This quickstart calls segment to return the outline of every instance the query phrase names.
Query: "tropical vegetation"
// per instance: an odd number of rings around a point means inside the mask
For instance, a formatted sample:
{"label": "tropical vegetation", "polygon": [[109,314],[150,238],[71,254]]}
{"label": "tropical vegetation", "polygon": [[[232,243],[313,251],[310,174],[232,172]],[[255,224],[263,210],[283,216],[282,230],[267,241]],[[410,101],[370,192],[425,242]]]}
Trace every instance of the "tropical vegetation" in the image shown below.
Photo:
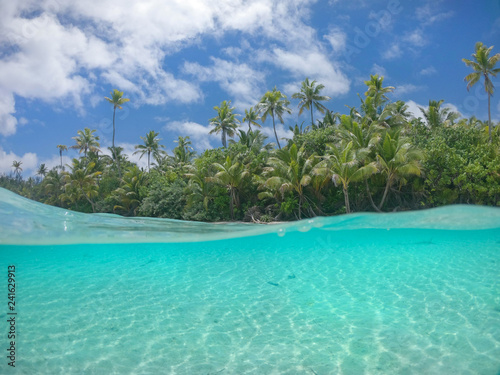
{"label": "tropical vegetation", "polygon": [[[292,100],[296,100],[299,115],[306,111],[311,124],[306,126],[288,124],[292,135],[286,139],[278,137],[276,122],[284,124],[291,121],[291,103],[283,93],[276,88],[268,92],[238,120],[239,115],[228,99],[215,107],[216,115],[208,121],[212,133],[220,134],[222,146],[196,154],[189,137],[180,135],[172,152],[167,154],[156,131],[150,130],[135,147],[135,153],[147,157],[147,168],[140,168],[114,143],[115,127],[115,111],[128,101],[121,91],[113,90],[111,98],[106,98],[113,106],[113,139],[107,153],[102,150],[95,130],[88,128],[78,130],[71,146],[58,144],[60,164],[50,170],[43,163],[38,167],[36,177],[22,178],[22,161],[13,161],[11,174],[0,176],[0,185],[29,198],[60,207],[83,212],[104,212],[130,216],[149,216],[202,221],[241,220],[259,222],[300,219],[310,217],[364,211],[384,212],[419,209],[459,203],[500,206],[500,125],[492,123],[489,108],[487,122],[474,117],[466,118],[455,112],[441,98],[432,98],[417,118],[409,114],[407,103],[392,99],[396,93],[394,87],[384,85],[384,76],[373,75],[365,82],[366,89],[357,106],[349,108],[344,115],[327,109],[328,97],[320,94],[324,86],[314,80],[305,79],[298,92],[291,95]],[[483,78],[488,98],[494,93],[491,80],[500,70],[495,67],[500,55],[490,56],[492,49],[478,43],[472,60],[463,60],[474,71],[465,77],[467,90]],[[63,154],[70,149],[79,150],[79,157],[73,159],[70,165],[63,165]],[[270,118],[275,138],[270,140],[259,128]]]}

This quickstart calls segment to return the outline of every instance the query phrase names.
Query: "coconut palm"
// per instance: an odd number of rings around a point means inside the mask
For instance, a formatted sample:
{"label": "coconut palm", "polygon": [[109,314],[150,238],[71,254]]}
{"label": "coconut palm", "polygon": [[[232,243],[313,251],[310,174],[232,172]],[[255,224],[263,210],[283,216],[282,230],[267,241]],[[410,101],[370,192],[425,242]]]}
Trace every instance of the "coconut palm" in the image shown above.
{"label": "coconut palm", "polygon": [[48,170],[45,164],[43,162],[39,167],[37,171],[37,175],[41,176],[43,178],[47,175],[48,171]]}
{"label": "coconut palm", "polygon": [[317,128],[324,128],[331,127],[336,125],[337,121],[340,117],[340,113],[338,112],[333,112],[327,109],[324,117],[323,120],[318,120],[318,123]]}
{"label": "coconut palm", "polygon": [[114,211],[123,211],[127,216],[136,214],[141,202],[141,195],[140,191],[145,182],[146,176],[138,167],[134,165],[125,172],[122,179],[122,185],[113,191],[112,195],[118,203],[113,208]]}
{"label": "coconut palm", "polygon": [[115,119],[116,109],[122,109],[122,105],[131,99],[126,98],[122,98],[124,93],[114,88],[111,94],[111,98],[105,97],[106,100],[113,105],[113,124],[112,143],[112,147],[114,159],[116,160],[119,174],[121,178],[120,166],[118,158],[116,156],[115,145],[114,140],[115,142]]}
{"label": "coconut palm", "polygon": [[[239,143],[247,147],[247,148],[256,152],[263,150],[269,151],[272,147],[272,143],[264,146],[264,142],[268,137],[258,130],[252,131],[250,130],[246,132],[240,129],[239,130],[239,137],[238,144]],[[230,140],[230,143],[238,143],[232,140]]]}
{"label": "coconut palm", "polygon": [[435,129],[444,126],[448,126],[453,125],[454,121],[459,118],[459,114],[450,110],[450,108],[442,107],[444,100],[437,101],[433,100],[429,100],[429,105],[427,109],[420,107],[419,108],[423,115],[428,125],[431,129]]}
{"label": "coconut palm", "polygon": [[284,123],[283,116],[284,112],[291,114],[291,109],[287,107],[290,103],[285,95],[278,91],[275,86],[274,89],[265,93],[260,102],[257,104],[258,112],[261,116],[261,121],[264,123],[268,115],[271,115],[273,122],[273,126],[274,132],[277,142],[279,149],[281,148],[277,134],[276,130],[275,121],[275,115],[279,119],[282,124]]}
{"label": "coconut palm", "polygon": [[140,154],[141,159],[147,152],[148,162],[148,173],[150,170],[150,157],[153,153],[153,158],[157,159],[164,151],[160,150],[166,146],[159,144],[161,138],[156,137],[160,134],[152,130],[147,133],[145,137],[139,137],[144,141],[144,145],[136,145],[135,147],[136,151],[132,154]]}
{"label": "coconut palm", "polygon": [[377,209],[381,210],[386,200],[389,190],[396,181],[400,181],[403,186],[406,182],[406,178],[413,175],[420,176],[422,169],[421,161],[423,160],[423,155],[421,151],[414,147],[404,138],[399,136],[399,131],[393,132],[386,132],[383,139],[378,146],[376,158],[377,162],[377,167],[380,173],[386,176],[386,184],[382,198],[380,203]]}
{"label": "coconut palm", "polygon": [[327,101],[331,99],[330,97],[326,96],[320,95],[320,91],[324,89],[324,85],[320,84],[317,85],[314,79],[311,83],[307,77],[301,84],[301,88],[299,93],[294,93],[292,96],[293,99],[301,99],[298,105],[299,109],[299,116],[301,115],[304,109],[310,110],[311,120],[311,126],[314,126],[313,111],[314,108],[323,114],[328,110],[320,101]]}
{"label": "coconut palm", "polygon": [[494,92],[494,86],[490,78],[490,75],[494,77],[500,72],[500,68],[494,68],[500,59],[500,52],[490,57],[491,50],[494,48],[492,46],[488,48],[481,42],[477,42],[475,46],[475,52],[472,56],[474,60],[462,59],[466,66],[470,67],[475,71],[467,75],[464,79],[467,83],[467,91],[484,77],[484,82],[485,90],[488,95],[488,122],[489,126],[488,131],[490,143],[492,140],[492,135],[491,131],[492,125],[491,120],[490,99]]}
{"label": "coconut palm", "polygon": [[62,208],[63,204],[62,197],[64,182],[65,175],[61,173],[58,173],[57,169],[53,169],[49,171],[43,181],[43,188],[47,196],[44,201],[44,203],[61,206]]}
{"label": "coconut palm", "polygon": [[219,107],[217,106],[213,107],[217,112],[217,116],[209,120],[211,125],[215,127],[208,134],[216,134],[221,133],[221,136],[223,147],[227,147],[227,136],[233,137],[238,126],[239,120],[235,117],[239,115],[233,113],[235,107],[230,107],[231,101],[223,101]]}
{"label": "coconut palm", "polygon": [[380,139],[380,133],[384,128],[375,123],[368,124],[366,123],[358,123],[353,117],[342,114],[339,127],[338,137],[347,143],[352,142],[355,149],[363,151],[366,154],[371,151]]}
{"label": "coconut palm", "polygon": [[213,165],[218,171],[215,176],[207,179],[208,182],[215,182],[215,183],[226,187],[229,193],[230,199],[230,206],[231,220],[234,220],[234,206],[239,207],[239,190],[249,173],[246,166],[236,161],[236,158],[230,158],[228,155],[224,164],[217,163],[213,163]]}
{"label": "coconut palm", "polygon": [[391,127],[402,126],[407,125],[411,115],[408,111],[409,107],[404,101],[399,100],[393,103],[392,103],[387,106],[387,110],[390,114],[391,117],[389,118],[388,122]]}
{"label": "coconut palm", "polygon": [[[311,173],[315,164],[319,161],[313,156],[308,156],[304,148],[297,149],[297,145],[293,144],[289,147],[276,151],[276,156],[270,157],[268,161],[268,166],[264,170],[265,179],[262,182],[261,186],[266,189],[280,193],[283,199],[285,192],[295,192],[298,196],[298,218],[301,219],[303,211],[302,209],[306,200],[304,189],[311,183]],[[259,199],[270,195],[264,194],[260,193]]]}
{"label": "coconut palm", "polygon": [[187,188],[188,196],[188,200],[187,198],[188,205],[191,205],[197,201],[202,201],[205,210],[208,210],[208,205],[210,201],[214,198],[213,190],[214,184],[210,182],[211,178],[210,176],[207,180],[207,172],[206,168],[200,168],[195,165],[188,165],[189,173],[184,174],[189,180]]}
{"label": "coconut palm", "polygon": [[252,106],[249,110],[245,110],[245,116],[242,120],[242,122],[248,122],[249,130],[250,131],[252,130],[251,127],[252,124],[260,128],[262,126],[257,122],[260,118],[258,114]]}
{"label": "coconut palm", "polygon": [[56,146],[59,150],[60,156],[60,166],[61,170],[63,169],[62,160],[62,155],[63,151],[67,151],[68,149],[69,148],[65,145],[58,145]]}
{"label": "coconut palm", "polygon": [[365,159],[365,151],[355,149],[352,141],[348,142],[342,142],[338,145],[327,144],[327,153],[324,160],[317,165],[313,173],[319,175],[331,178],[335,186],[342,186],[344,197],[346,213],[351,213],[348,189],[351,182],[357,182],[365,180],[373,174],[377,172],[377,168],[374,162],[363,165],[361,161]]}
{"label": "coconut palm", "polygon": [[22,165],[22,161],[18,161],[14,160],[12,164],[12,166],[14,169],[14,173],[15,173],[17,178],[20,179],[21,179],[21,173],[23,170],[21,166]]}
{"label": "coconut palm", "polygon": [[364,82],[368,87],[367,91],[365,92],[365,96],[374,98],[374,107],[377,108],[382,105],[389,101],[389,99],[386,94],[393,92],[396,89],[392,86],[383,87],[383,83],[384,77],[377,74],[375,75],[370,75],[370,80]]}
{"label": "coconut palm", "polygon": [[65,183],[64,190],[65,188],[64,198],[73,202],[77,201],[81,198],[85,198],[91,205],[93,212],[95,212],[95,203],[94,198],[98,197],[98,187],[97,185],[98,177],[103,173],[99,171],[95,171],[95,163],[91,162],[86,165],[82,165],[77,159],[73,159],[73,162],[70,173],[65,173],[64,181]]}
{"label": "coconut palm", "polygon": [[89,150],[94,151],[94,152],[98,151],[100,146],[99,142],[99,136],[93,135],[97,130],[91,130],[88,128],[84,128],[84,130],[78,130],[77,132],[78,136],[71,138],[75,140],[76,144],[70,147],[70,148],[79,150],[79,153],[84,153],[84,158],[87,159],[87,154]]}
{"label": "coconut palm", "polygon": [[178,140],[174,141],[177,145],[173,151],[174,159],[174,163],[178,165],[182,168],[182,166],[187,164],[191,162],[196,153],[191,145],[192,143],[189,136],[184,136],[186,137],[179,136]]}

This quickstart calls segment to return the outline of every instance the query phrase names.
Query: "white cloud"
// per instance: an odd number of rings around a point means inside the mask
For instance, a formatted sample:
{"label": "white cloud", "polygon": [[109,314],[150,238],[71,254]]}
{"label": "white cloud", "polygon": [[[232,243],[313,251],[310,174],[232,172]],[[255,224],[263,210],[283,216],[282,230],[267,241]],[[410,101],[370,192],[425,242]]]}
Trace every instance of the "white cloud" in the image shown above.
{"label": "white cloud", "polygon": [[[98,102],[95,86],[103,82],[126,92],[135,105],[147,104],[160,105],[173,101],[183,103],[199,102],[203,97],[200,87],[177,76],[178,66],[172,66],[170,56],[187,46],[198,45],[203,48],[201,37],[218,37],[231,30],[275,42],[273,51],[261,50],[254,54],[248,43],[224,50],[233,58],[247,58],[243,64],[214,58],[212,66],[191,65],[201,81],[212,80],[233,96],[236,106],[252,104],[262,95],[266,69],[253,56],[260,53],[278,61],[265,60],[294,75],[293,79],[303,79],[308,76],[325,84],[325,94],[333,95],[345,93],[349,90],[349,81],[324,50],[315,30],[304,22],[308,17],[313,0],[222,0],[215,2],[207,0],[166,1],[158,0],[131,1],[91,0],[84,2],[65,0],[35,2],[27,0],[3,4],[0,16],[0,44],[7,53],[3,53],[0,66],[0,134],[5,136],[14,134],[17,126],[15,102],[17,96],[75,108],[83,113],[86,100],[94,107]],[[336,52],[345,47],[345,36],[340,29],[334,27],[326,37]],[[295,61],[303,65],[298,68],[290,65]],[[27,19],[26,14],[36,15]]]}
{"label": "white cloud", "polygon": [[439,11],[439,2],[430,2],[425,5],[421,7],[417,8],[415,13],[418,20],[422,22],[423,25],[429,25],[439,21],[441,21],[451,17],[454,15],[454,11],[442,12]]}
{"label": "white cloud", "polygon": [[423,118],[423,116],[421,110],[418,108],[421,107],[425,109],[428,106],[424,106],[413,101],[414,100],[410,100],[406,102],[406,104],[408,107],[408,113],[410,113],[413,117],[418,118]]}
{"label": "white cloud", "polygon": [[307,77],[317,81],[325,86],[323,93],[330,96],[340,95],[348,92],[350,83],[349,79],[329,60],[327,56],[317,51],[312,50],[299,52],[291,52],[276,47],[272,53],[263,57],[280,67],[289,71],[297,77],[302,80]]}
{"label": "white cloud", "polygon": [[[119,143],[116,145],[123,148],[123,154],[127,155],[129,160],[137,164],[139,168],[143,168],[143,169],[147,170],[147,154],[146,154],[141,158],[140,154],[135,154],[134,156],[134,152],[138,150],[135,149],[135,144],[128,143],[124,143],[122,142],[123,143]],[[107,149],[105,153],[111,156],[111,152]],[[150,159],[151,165],[154,161],[154,160],[151,155],[151,161]]]}
{"label": "white cloud", "polygon": [[344,32],[339,28],[335,27],[330,30],[328,34],[324,35],[323,38],[327,40],[330,44],[334,52],[340,52],[344,50],[345,49],[347,36],[345,32]]}
{"label": "white cloud", "polygon": [[432,66],[428,66],[430,67],[425,68],[420,71],[420,75],[427,76],[429,76],[437,73],[437,70]]}
{"label": "white cloud", "polygon": [[421,90],[425,88],[425,86],[419,86],[412,84],[404,84],[396,87],[396,92],[401,95],[410,93]]}
{"label": "white cloud", "polygon": [[394,43],[390,48],[382,53],[382,56],[383,58],[388,60],[395,59],[401,56],[402,54],[401,48],[400,47],[398,43]]}
{"label": "white cloud", "polygon": [[20,161],[22,162],[21,166],[22,170],[21,175],[24,176],[34,175],[34,169],[38,167],[38,159],[36,153],[25,153],[24,155],[20,156],[12,152],[6,152],[0,146],[0,173],[8,175],[15,170],[12,166],[14,161]]}
{"label": "white cloud", "polygon": [[[37,165],[36,169],[38,169],[39,165],[44,164],[48,170],[50,170],[55,167],[60,167],[61,163],[60,155],[57,153],[48,158],[39,161],[38,165]],[[70,165],[71,165],[73,159],[66,155],[63,155],[62,160],[62,162],[63,166]],[[35,175],[37,170],[33,170],[33,175]]]}
{"label": "white cloud", "polygon": [[[258,62],[249,43],[244,41],[237,47],[227,47],[224,52],[232,59],[242,58],[243,63],[214,58],[208,67],[195,62],[186,63],[181,73],[193,74],[200,82],[217,82],[233,99],[234,105],[241,109],[254,105],[265,91],[266,68],[258,63],[271,63],[294,76],[286,88],[294,87],[298,90],[300,82],[307,76],[325,85],[324,93],[331,96],[346,93],[349,89],[349,81],[325,50],[323,40],[318,42],[315,30],[303,22],[307,17],[310,0],[269,1],[265,0],[223,0],[216,2],[205,0],[187,0],[180,2],[154,0],[114,2],[110,0],[92,0],[82,3],[65,0],[38,2],[28,0],[3,4],[0,19],[0,43],[2,50],[0,67],[0,134],[4,136],[15,134],[17,126],[34,123],[33,119],[16,118],[16,96],[84,110],[84,100],[94,108],[103,98],[95,86],[103,82],[126,92],[136,106],[142,104],[160,105],[173,101],[184,103],[200,101],[204,96],[197,83],[191,83],[175,75],[179,67],[171,65],[170,56],[186,46],[201,44],[201,36],[219,36],[231,29],[274,42],[272,51],[262,50],[256,52],[270,58]],[[167,122],[165,129],[190,136],[194,147],[199,150],[221,146],[220,135],[209,135],[210,127],[187,121]],[[35,153],[27,153],[21,156],[0,149],[0,172],[11,173],[13,160],[22,160],[23,176],[34,175],[39,165],[44,162],[49,169],[61,163],[58,153],[40,161]],[[338,28],[333,28],[325,37],[335,53],[345,49],[346,35]],[[146,168],[147,159],[134,154],[134,144],[118,143],[131,160]],[[109,144],[103,122],[99,128],[103,153],[109,153],[104,144]],[[292,133],[279,123],[277,129],[279,137],[291,137]],[[268,122],[263,131],[273,142],[274,133]],[[71,164],[71,157],[63,155],[63,164]],[[33,18],[26,18],[25,14],[35,14]]]}
{"label": "white cloud", "polygon": [[[408,107],[408,111],[413,117],[418,118],[423,118],[423,116],[422,111],[418,108],[421,107],[425,110],[427,110],[429,106],[427,105],[422,105],[417,103],[412,100],[410,100],[405,103]],[[462,116],[456,105],[449,103],[443,103],[442,108],[449,108],[451,111],[456,112],[461,116]]]}
{"label": "white cloud", "polygon": [[19,125],[23,126],[29,123],[29,120],[24,117],[19,118],[19,122],[18,120]]}
{"label": "white cloud", "polygon": [[209,125],[205,126],[194,122],[186,121],[173,121],[167,123],[163,128],[164,130],[169,131],[177,132],[183,136],[189,136],[194,148],[198,151],[201,151],[205,149],[210,149],[214,147],[213,145],[217,145],[216,147],[220,146],[221,139],[220,135],[210,134],[209,133],[213,128]]}
{"label": "white cloud", "polygon": [[202,82],[218,82],[221,88],[227,92],[232,97],[235,104],[242,103],[251,103],[255,104],[262,93],[262,87],[264,83],[264,74],[253,69],[245,63],[240,64],[213,57],[211,58],[212,66],[202,66],[197,63],[186,62],[183,68],[184,72],[193,75]]}
{"label": "white cloud", "polygon": [[377,75],[382,76],[386,79],[388,78],[388,75],[386,70],[383,66],[377,65],[379,64],[374,63],[371,69],[371,74],[379,74]]}
{"label": "white cloud", "polygon": [[15,112],[15,102],[13,94],[6,92],[0,88],[0,135],[7,136],[15,134],[18,121],[13,115]]}
{"label": "white cloud", "polygon": [[444,108],[448,108],[449,109],[453,112],[457,112],[461,117],[462,115],[457,106],[453,104],[449,103],[444,103],[442,107]]}
{"label": "white cloud", "polygon": [[426,38],[424,37],[422,29],[417,29],[407,34],[403,37],[403,41],[405,41],[413,45],[418,47],[422,47],[429,43],[428,42]]}

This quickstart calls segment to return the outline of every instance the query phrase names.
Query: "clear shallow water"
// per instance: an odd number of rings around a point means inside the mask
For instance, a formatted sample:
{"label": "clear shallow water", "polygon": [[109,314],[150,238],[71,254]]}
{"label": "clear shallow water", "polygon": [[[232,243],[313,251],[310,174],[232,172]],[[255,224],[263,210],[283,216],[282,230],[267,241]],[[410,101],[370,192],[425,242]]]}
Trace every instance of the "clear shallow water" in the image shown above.
{"label": "clear shallow water", "polygon": [[[208,225],[161,221],[133,221],[106,215],[91,216],[72,213],[72,219],[58,220],[66,211],[36,204],[0,190],[0,244],[0,270],[7,270],[7,264],[16,264],[18,321],[16,373],[23,374],[416,374],[498,374],[500,370],[500,213],[498,209],[461,206],[398,215],[356,215],[283,225]],[[121,233],[120,226],[126,228],[128,240],[145,237],[152,243],[110,243]],[[0,348],[5,352],[7,327],[5,322],[0,333]],[[0,321],[7,321],[7,299],[0,304]],[[83,235],[89,243],[108,237],[108,244],[80,243]],[[0,359],[0,373],[10,372],[5,359]],[[44,246],[30,245],[34,231]],[[166,234],[159,229],[162,225],[169,229]],[[199,233],[189,238],[189,230]],[[66,220],[66,231],[59,226]]]}

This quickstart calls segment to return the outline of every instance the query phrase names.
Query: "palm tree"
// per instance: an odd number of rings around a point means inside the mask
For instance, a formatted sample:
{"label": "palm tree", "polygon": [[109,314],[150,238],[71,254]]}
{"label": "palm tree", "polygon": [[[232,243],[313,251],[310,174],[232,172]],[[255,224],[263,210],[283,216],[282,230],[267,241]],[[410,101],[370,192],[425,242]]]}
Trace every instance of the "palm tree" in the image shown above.
{"label": "palm tree", "polygon": [[214,182],[227,188],[230,196],[230,206],[231,220],[234,220],[234,206],[239,207],[239,190],[244,180],[249,174],[246,166],[227,156],[226,160],[223,164],[217,163],[213,163],[213,166],[219,170],[214,177],[206,179],[209,182]]}
{"label": "palm tree", "polygon": [[245,110],[245,116],[242,120],[242,122],[248,122],[249,130],[250,131],[252,130],[251,127],[252,124],[260,128],[262,126],[257,122],[260,118],[257,112],[256,113],[254,107],[252,107],[248,110]]}
{"label": "palm tree", "polygon": [[437,101],[433,100],[429,100],[429,105],[427,109],[420,107],[419,108],[423,115],[428,125],[431,129],[435,129],[444,126],[448,126],[453,125],[453,123],[459,116],[459,114],[450,110],[450,109],[445,107],[441,107],[444,101],[444,100]]}
{"label": "palm tree", "polygon": [[399,180],[402,184],[406,184],[406,177],[413,175],[420,176],[422,169],[420,161],[424,158],[421,151],[412,146],[405,138],[399,136],[399,132],[395,131],[392,135],[391,132],[386,132],[382,141],[378,146],[378,152],[376,156],[377,161],[377,165],[379,172],[385,175],[387,180],[382,199],[378,207],[381,211],[387,197],[389,190],[395,182]]}
{"label": "palm tree", "polygon": [[[123,147],[117,146],[114,149],[112,147],[107,147],[110,152],[112,156],[106,155],[104,155],[100,158],[106,165],[111,166],[115,165],[116,168],[118,168],[118,165],[129,164],[128,155],[124,153],[124,151]],[[113,156],[113,151],[114,150],[114,154]]]}
{"label": "palm tree", "polygon": [[377,74],[375,75],[370,75],[370,80],[364,82],[368,87],[367,91],[365,92],[365,96],[374,98],[374,107],[377,108],[390,100],[386,95],[386,94],[390,93],[396,89],[392,86],[383,87],[383,83],[384,77]]}
{"label": "palm tree", "polygon": [[335,126],[337,121],[340,117],[340,113],[338,112],[333,112],[327,109],[324,117],[323,120],[318,120],[318,128],[325,128],[333,126]]}
{"label": "palm tree", "polygon": [[257,106],[260,115],[262,113],[261,117],[261,121],[264,123],[268,115],[272,115],[274,133],[276,138],[279,149],[281,148],[277,134],[276,130],[275,121],[275,116],[277,116],[281,123],[284,124],[283,115],[284,112],[291,114],[291,109],[287,107],[290,103],[285,95],[278,91],[276,87],[272,91],[268,91],[261,99],[261,100]]}
{"label": "palm tree", "polygon": [[160,134],[152,130],[146,134],[146,137],[139,137],[144,141],[144,145],[136,145],[135,147],[136,151],[132,154],[140,154],[141,159],[147,152],[148,160],[148,173],[150,170],[150,159],[151,153],[156,160],[163,151],[159,149],[166,146],[158,144],[161,138],[156,137]]}
{"label": "palm tree", "polygon": [[298,105],[299,109],[299,116],[301,115],[304,109],[310,110],[311,118],[311,126],[314,126],[313,113],[313,108],[324,114],[327,109],[320,101],[327,101],[331,99],[330,97],[320,95],[320,91],[325,88],[323,84],[316,85],[316,81],[309,82],[308,77],[301,83],[301,88],[299,93],[294,93],[292,96],[293,99],[299,99],[301,100]]}
{"label": "palm tree", "polygon": [[97,178],[103,173],[95,170],[94,171],[95,163],[91,162],[84,166],[82,166],[77,159],[73,159],[73,164],[71,168],[71,173],[66,173],[64,178],[65,184],[65,191],[64,198],[65,198],[74,202],[79,200],[81,198],[85,198],[91,205],[93,212],[95,212],[95,203],[94,198],[98,196]]}
{"label": "palm tree", "polygon": [[53,169],[48,172],[46,177],[43,181],[43,188],[45,192],[46,196],[44,203],[54,205],[63,206],[63,194],[64,181],[65,175],[61,173],[58,173],[57,169]]}
{"label": "palm tree", "polygon": [[119,188],[115,189],[112,195],[117,200],[118,204],[114,205],[113,211],[119,210],[124,211],[126,215],[135,215],[141,202],[141,195],[140,191],[145,182],[146,176],[135,164],[125,172],[122,180],[122,184]]}
{"label": "palm tree", "polygon": [[339,127],[338,137],[347,143],[352,142],[355,149],[364,152],[370,152],[380,139],[380,132],[384,129],[376,123],[369,123],[371,124],[363,123],[361,124],[357,122],[350,116],[342,115]]}
{"label": "palm tree", "polygon": [[211,177],[207,177],[207,168],[202,168],[196,165],[189,165],[190,172],[184,175],[189,179],[187,188],[188,196],[188,205],[191,205],[195,202],[201,200],[205,209],[208,210],[208,205],[210,201],[214,198],[213,191],[213,183],[211,183]]}
{"label": "palm tree", "polygon": [[12,166],[14,169],[14,173],[15,173],[17,178],[20,179],[21,179],[21,173],[23,170],[21,166],[22,165],[22,161],[18,161],[14,160]]}
{"label": "palm tree", "polygon": [[48,171],[46,166],[43,162],[39,167],[37,171],[37,175],[39,175],[43,178],[47,175]]}
{"label": "palm tree", "polygon": [[68,149],[69,148],[65,145],[58,145],[56,146],[59,150],[60,156],[60,166],[61,170],[63,169],[62,160],[62,153],[63,151],[67,151]]}
{"label": "palm tree", "polygon": [[388,121],[391,127],[399,126],[403,126],[407,125],[411,115],[408,111],[409,107],[404,101],[399,100],[393,103],[392,103],[387,106],[387,110],[390,114],[391,117]]}
{"label": "palm tree", "polygon": [[472,56],[474,60],[462,59],[466,66],[471,67],[475,71],[467,75],[464,80],[467,81],[467,91],[473,86],[484,76],[484,80],[485,90],[488,95],[488,105],[489,141],[492,142],[492,135],[491,131],[492,125],[491,121],[490,98],[493,94],[494,90],[494,86],[489,76],[495,77],[500,72],[500,68],[495,68],[496,63],[500,60],[500,52],[490,57],[490,53],[494,46],[488,48],[481,42],[477,42],[475,46],[475,52]]}
{"label": "palm tree", "polygon": [[234,107],[230,107],[231,101],[223,101],[219,107],[213,107],[217,112],[217,116],[209,120],[211,125],[215,127],[208,134],[216,134],[221,133],[222,143],[224,148],[228,147],[227,146],[227,136],[232,137],[234,136],[235,132],[234,132],[238,125],[239,120],[235,119],[237,115],[233,113]]}
{"label": "palm tree", "polygon": [[[245,146],[250,150],[252,150],[257,153],[262,150],[266,150],[268,151],[272,148],[272,144],[268,144],[264,146],[264,142],[268,137],[258,130],[254,131],[250,130],[246,132],[240,129],[238,129],[239,137],[238,144],[239,143]],[[230,143],[238,143],[232,140],[230,140]]]}
{"label": "palm tree", "polygon": [[118,171],[121,178],[120,164],[116,156],[114,139],[115,141],[115,120],[116,108],[121,109],[124,103],[129,102],[129,98],[123,98],[124,93],[114,88],[111,94],[111,98],[105,97],[106,100],[113,105],[113,124],[112,145],[113,155],[117,163]]}
{"label": "palm tree", "polygon": [[85,160],[87,158],[87,154],[89,150],[93,151],[95,152],[99,150],[100,145],[98,141],[100,137],[93,134],[97,131],[95,130],[91,130],[88,128],[84,128],[84,130],[78,130],[77,132],[78,136],[71,138],[75,140],[76,144],[70,147],[70,148],[79,150],[79,153],[84,153]]}
{"label": "palm tree", "polygon": [[[268,163],[269,166],[265,168],[264,173],[267,178],[262,181],[262,187],[280,193],[283,197],[285,192],[291,191],[297,193],[298,197],[298,218],[302,219],[302,208],[306,199],[304,190],[311,182],[312,177],[311,174],[313,168],[318,161],[314,156],[308,156],[304,148],[297,149],[297,145],[294,143],[289,147],[277,151],[275,156],[269,158]],[[270,196],[267,194],[259,194],[259,198]]]}
{"label": "palm tree", "polygon": [[343,142],[338,146],[329,144],[327,147],[327,154],[324,160],[318,164],[313,173],[319,175],[331,178],[336,187],[341,185],[343,191],[345,203],[346,213],[351,213],[348,189],[351,182],[357,182],[365,180],[370,176],[378,171],[374,162],[364,165],[360,162],[365,159],[364,151],[355,150],[352,141],[347,143]]}
{"label": "palm tree", "polygon": [[183,137],[179,136],[177,141],[173,141],[178,144],[173,151],[174,158],[174,162],[182,168],[182,166],[188,164],[192,160],[196,153],[191,145],[192,143],[189,136]]}

